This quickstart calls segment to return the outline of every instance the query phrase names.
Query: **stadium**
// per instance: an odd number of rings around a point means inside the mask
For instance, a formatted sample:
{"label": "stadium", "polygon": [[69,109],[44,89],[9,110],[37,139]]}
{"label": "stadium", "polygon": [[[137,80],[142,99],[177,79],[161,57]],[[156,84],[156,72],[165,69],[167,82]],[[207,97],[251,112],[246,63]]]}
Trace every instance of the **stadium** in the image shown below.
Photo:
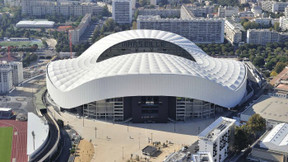
{"label": "stadium", "polygon": [[189,118],[199,118],[208,117],[214,115],[217,108],[232,108],[238,105],[247,94],[247,67],[241,62],[229,59],[214,58],[209,56],[191,41],[179,35],[169,32],[154,30],[130,30],[108,35],[95,43],[77,58],[65,60],[60,60],[52,62],[47,65],[46,80],[49,97],[56,105],[62,109],[78,111],[91,118],[102,119],[111,119],[115,121],[150,122],[165,122],[173,120],[185,120]]}

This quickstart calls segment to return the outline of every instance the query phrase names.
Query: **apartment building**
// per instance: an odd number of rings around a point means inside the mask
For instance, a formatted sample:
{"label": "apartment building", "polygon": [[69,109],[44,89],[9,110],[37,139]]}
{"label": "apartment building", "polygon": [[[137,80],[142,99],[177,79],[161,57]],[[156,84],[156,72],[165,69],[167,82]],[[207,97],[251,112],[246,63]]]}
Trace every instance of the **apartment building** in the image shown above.
{"label": "apartment building", "polygon": [[239,11],[239,8],[237,7],[230,6],[226,6],[222,7],[224,6],[219,6],[218,11],[218,17],[223,17],[221,18],[230,17],[234,15],[237,15]]}
{"label": "apartment building", "polygon": [[281,18],[280,16],[279,23],[279,27],[283,30],[288,30],[288,17],[282,16]]}
{"label": "apartment building", "polygon": [[132,21],[132,4],[131,0],[113,0],[112,3],[112,16],[115,22],[121,24],[130,24]]}
{"label": "apartment building", "polygon": [[179,19],[180,15],[180,9],[146,9],[145,8],[137,10],[139,11],[138,14],[141,15],[152,15],[157,16],[155,15],[160,15],[160,17],[178,17]]}
{"label": "apartment building", "polygon": [[201,7],[193,5],[189,5],[185,4],[181,6],[181,10],[180,11],[182,20],[183,19],[192,19],[198,17],[206,17],[210,15],[214,12],[214,6],[205,6]]}
{"label": "apartment building", "polygon": [[186,19],[166,19],[162,18],[158,15],[159,16],[138,16],[137,21],[137,29],[153,29],[158,30],[169,31],[178,34],[187,38],[196,43],[223,43],[224,41],[224,20],[222,19],[206,19],[202,18]]}
{"label": "apartment building", "polygon": [[12,74],[12,69],[11,67],[6,65],[0,64],[0,94],[4,94],[9,92],[13,87]]}
{"label": "apartment building", "polygon": [[216,120],[199,134],[199,152],[210,152],[212,156],[214,162],[220,162],[224,161],[226,157],[227,157],[230,150],[231,143],[233,142],[231,136],[233,133],[234,128],[236,120],[224,117],[220,117]]}
{"label": "apartment building", "polygon": [[244,32],[245,31],[243,27],[240,23],[236,23],[231,20],[225,20],[225,24],[224,28],[225,38],[232,44],[237,44],[242,41],[243,41],[242,39],[242,35]]}
{"label": "apartment building", "polygon": [[93,14],[98,14],[102,12],[103,8],[99,6],[95,3],[84,3],[72,1],[56,2],[51,1],[47,0],[23,0],[21,1],[22,9],[22,14],[29,15],[37,16],[41,16],[49,14],[63,15],[66,16],[83,16],[88,13]]}
{"label": "apartment building", "polygon": [[257,44],[264,45],[268,43],[275,42],[279,42],[280,38],[280,37],[279,33],[275,31],[271,31],[268,29],[250,29],[248,30],[247,31],[247,43],[252,44]]}
{"label": "apartment building", "polygon": [[268,1],[263,1],[261,2],[262,8],[262,9],[266,11],[275,13],[276,12],[284,12],[286,7],[288,6],[288,2],[284,2]]}
{"label": "apartment building", "polygon": [[82,19],[80,23],[76,29],[70,30],[69,29],[69,33],[71,36],[71,41],[73,45],[78,44],[80,41],[80,39],[83,34],[89,25],[91,21],[91,14],[86,14]]}

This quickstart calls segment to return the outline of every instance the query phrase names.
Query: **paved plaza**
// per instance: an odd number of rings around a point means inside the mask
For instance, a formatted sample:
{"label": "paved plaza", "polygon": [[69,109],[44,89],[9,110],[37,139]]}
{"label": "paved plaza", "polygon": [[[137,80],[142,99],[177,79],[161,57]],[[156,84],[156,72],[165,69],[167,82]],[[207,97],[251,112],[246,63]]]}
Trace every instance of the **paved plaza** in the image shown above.
{"label": "paved plaza", "polygon": [[204,119],[192,121],[185,122],[169,123],[157,123],[141,124],[131,123],[119,124],[108,122],[90,119],[84,119],[84,127],[83,124],[83,118],[78,118],[74,115],[67,113],[61,113],[60,115],[54,111],[52,107],[48,108],[53,112],[51,115],[58,119],[62,119],[65,123],[70,125],[74,129],[79,132],[82,137],[87,140],[91,140],[94,146],[95,152],[94,156],[92,161],[111,162],[115,161],[116,162],[126,161],[131,158],[131,153],[134,156],[139,155],[140,157],[144,157],[141,152],[142,149],[149,144],[149,139],[152,139],[153,142],[158,141],[162,143],[168,141],[172,143],[171,148],[159,155],[162,159],[151,159],[151,161],[162,161],[166,156],[175,151],[176,151],[184,145],[190,145],[198,140],[197,134],[201,131],[214,121],[214,118]]}

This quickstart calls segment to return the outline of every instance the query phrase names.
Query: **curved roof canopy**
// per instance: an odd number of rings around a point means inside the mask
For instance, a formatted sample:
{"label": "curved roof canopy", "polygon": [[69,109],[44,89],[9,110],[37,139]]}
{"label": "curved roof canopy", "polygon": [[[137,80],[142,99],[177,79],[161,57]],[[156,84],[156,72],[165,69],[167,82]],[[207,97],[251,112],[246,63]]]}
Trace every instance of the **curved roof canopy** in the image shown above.
{"label": "curved roof canopy", "polygon": [[193,43],[185,38],[173,33],[155,30],[130,30],[112,34],[102,39],[95,43],[80,56],[74,59],[55,61],[49,64],[47,70],[47,85],[51,98],[60,106],[66,108],[72,108],[90,102],[110,98],[132,96],[174,96],[192,98],[214,103],[224,107],[233,107],[240,102],[246,90],[246,67],[240,62],[232,60],[213,58],[209,56]]}

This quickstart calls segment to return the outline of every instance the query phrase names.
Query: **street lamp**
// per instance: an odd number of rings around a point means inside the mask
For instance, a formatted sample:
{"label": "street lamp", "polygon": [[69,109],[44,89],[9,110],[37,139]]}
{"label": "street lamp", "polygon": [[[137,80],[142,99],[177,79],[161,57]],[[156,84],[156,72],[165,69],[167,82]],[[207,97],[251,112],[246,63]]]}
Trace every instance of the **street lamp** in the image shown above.
{"label": "street lamp", "polygon": [[95,127],[95,138],[97,138],[97,127]]}
{"label": "street lamp", "polygon": [[35,135],[34,131],[32,131],[33,141],[33,148],[35,152]]}

